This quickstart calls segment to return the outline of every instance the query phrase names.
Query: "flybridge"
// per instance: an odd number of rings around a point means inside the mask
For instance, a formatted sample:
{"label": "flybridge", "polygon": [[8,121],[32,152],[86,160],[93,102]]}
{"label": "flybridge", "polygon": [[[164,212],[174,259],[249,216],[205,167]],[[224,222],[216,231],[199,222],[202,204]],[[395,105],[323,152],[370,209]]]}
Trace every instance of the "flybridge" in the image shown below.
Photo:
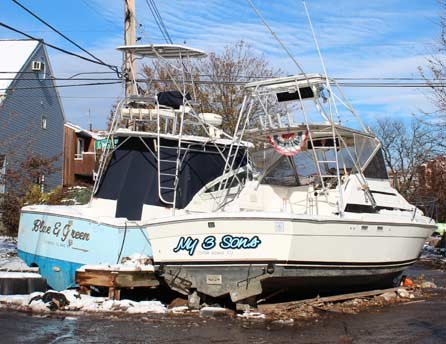
{"label": "flybridge", "polygon": [[131,45],[121,46],[116,49],[121,51],[128,52],[141,57],[152,58],[175,59],[188,58],[203,58],[207,56],[206,53],[200,50],[188,47],[183,45],[173,44],[150,44],[146,45]]}

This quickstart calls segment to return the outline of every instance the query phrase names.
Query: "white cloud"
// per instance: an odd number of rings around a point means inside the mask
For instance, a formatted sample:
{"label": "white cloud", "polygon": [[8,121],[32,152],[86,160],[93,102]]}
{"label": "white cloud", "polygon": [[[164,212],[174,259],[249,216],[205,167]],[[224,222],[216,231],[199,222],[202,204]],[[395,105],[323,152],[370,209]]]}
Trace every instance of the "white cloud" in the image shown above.
{"label": "white cloud", "polygon": [[[412,10],[397,0],[383,0],[365,3],[354,1],[340,0],[335,3],[326,0],[307,2],[329,73],[333,76],[354,77],[386,77],[417,76],[417,66],[425,64],[431,32],[410,34],[410,27],[432,21],[438,15],[432,8]],[[259,54],[264,54],[274,65],[283,69],[286,74],[298,72],[296,68],[267,30],[244,1],[225,1],[214,0],[204,1],[178,0],[174,2],[157,2],[165,23],[174,41],[181,44],[185,39],[188,44],[206,50],[220,51],[226,44],[241,40],[248,41]],[[321,68],[300,2],[292,1],[264,2],[257,0],[256,4],[269,23],[307,72],[321,72]],[[354,89],[348,88],[344,92],[367,118],[385,112],[391,115],[402,116],[430,106],[429,101],[419,89]],[[115,96],[122,95],[122,87],[118,85],[81,88],[61,89],[68,119],[86,125],[86,114],[90,107],[95,118],[94,126],[103,127]],[[51,56],[56,76],[67,75],[82,71],[106,70],[101,67],[53,52]],[[110,62],[121,66],[121,55],[114,48],[122,43],[122,33],[115,37],[99,40],[87,48]],[[143,39],[144,43],[163,40],[144,0],[137,0],[137,20],[143,24],[144,34]],[[122,1],[93,0],[89,2],[108,21],[121,25],[123,18]],[[67,97],[105,97],[79,99]]]}

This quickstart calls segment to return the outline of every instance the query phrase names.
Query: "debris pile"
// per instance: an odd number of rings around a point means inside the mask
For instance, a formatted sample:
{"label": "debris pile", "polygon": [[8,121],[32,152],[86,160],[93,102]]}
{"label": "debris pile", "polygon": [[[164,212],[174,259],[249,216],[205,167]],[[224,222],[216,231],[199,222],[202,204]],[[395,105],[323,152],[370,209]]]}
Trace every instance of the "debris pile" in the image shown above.
{"label": "debris pile", "polygon": [[433,246],[425,244],[423,248],[422,254],[420,258],[420,263],[427,266],[437,269],[446,270],[446,248],[437,248]]}
{"label": "debris pile", "polygon": [[400,302],[405,302],[423,297],[422,288],[435,288],[435,284],[431,282],[424,282],[420,285],[416,284],[414,288],[409,288],[403,287],[340,295],[276,304],[266,304],[258,306],[258,310],[267,316],[265,317],[270,320],[282,320],[293,319],[298,320],[315,319],[326,313],[356,314],[372,307],[382,307],[389,304]]}
{"label": "debris pile", "polygon": [[[235,311],[215,305],[203,305],[196,310],[192,309],[186,305],[187,300],[177,298],[167,307],[159,301],[148,301],[114,300],[104,297],[94,297],[79,293],[75,290],[65,290],[61,292],[52,291],[38,292],[27,295],[0,295],[0,309],[13,309],[21,311],[29,311],[41,313],[56,311],[68,312],[101,313],[108,313],[115,312],[133,314],[153,313],[178,315],[195,313],[202,317],[215,317],[226,316],[235,317]],[[332,313],[355,314],[373,307],[382,307],[390,304],[415,300],[414,302],[422,302],[422,297],[429,296],[423,292],[423,288],[437,288],[433,282],[415,280],[413,288],[402,287],[315,298],[306,300],[286,302],[275,304],[260,304],[257,309],[249,309],[236,316],[240,319],[250,321],[274,321],[282,325],[290,325],[296,321],[316,319],[323,315]]]}

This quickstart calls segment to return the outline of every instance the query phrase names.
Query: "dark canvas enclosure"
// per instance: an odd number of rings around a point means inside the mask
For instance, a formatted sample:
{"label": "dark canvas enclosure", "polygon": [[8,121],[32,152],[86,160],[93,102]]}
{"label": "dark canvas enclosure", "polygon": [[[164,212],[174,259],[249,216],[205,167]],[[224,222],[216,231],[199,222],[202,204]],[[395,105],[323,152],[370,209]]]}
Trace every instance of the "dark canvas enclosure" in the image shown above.
{"label": "dark canvas enclosure", "polygon": [[[162,105],[171,107],[174,109],[179,109],[180,106],[183,105],[183,95],[181,92],[177,91],[166,91],[164,92],[159,92],[157,96],[159,104]],[[191,96],[188,92],[185,96],[185,99],[190,100],[191,100]]]}
{"label": "dark canvas enclosure", "polygon": [[[153,138],[142,139],[134,137],[127,140],[113,152],[109,165],[101,181],[96,197],[107,199],[117,200],[116,217],[125,217],[131,220],[140,220],[144,204],[167,207],[171,207],[160,200],[158,192],[158,178],[156,152]],[[206,184],[222,175],[226,162],[213,145],[183,143],[183,148],[189,148],[182,151],[181,157],[182,161],[179,176],[179,182],[177,191],[176,208],[182,209],[190,202],[195,194]],[[176,160],[177,148],[177,140],[161,140],[161,160]],[[175,174],[175,163],[161,165],[162,173]],[[240,149],[240,155],[234,166],[236,168],[247,163]],[[162,190],[162,195],[165,200],[171,201],[173,197],[173,192],[168,190]],[[170,176],[161,176],[161,185],[171,185]],[[228,148],[218,147],[226,155]],[[152,152],[147,149],[146,145],[150,148]]]}

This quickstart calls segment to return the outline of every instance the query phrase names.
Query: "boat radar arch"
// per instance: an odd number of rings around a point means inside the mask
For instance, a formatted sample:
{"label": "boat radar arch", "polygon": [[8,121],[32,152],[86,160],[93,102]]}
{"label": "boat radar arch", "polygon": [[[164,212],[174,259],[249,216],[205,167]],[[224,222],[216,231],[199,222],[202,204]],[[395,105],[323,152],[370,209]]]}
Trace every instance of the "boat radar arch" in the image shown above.
{"label": "boat radar arch", "polygon": [[149,44],[147,45],[132,45],[120,46],[116,49],[125,52],[130,52],[137,56],[151,58],[177,59],[186,58],[203,58],[207,56],[207,54],[200,50],[188,47],[183,45],[173,44]]}

